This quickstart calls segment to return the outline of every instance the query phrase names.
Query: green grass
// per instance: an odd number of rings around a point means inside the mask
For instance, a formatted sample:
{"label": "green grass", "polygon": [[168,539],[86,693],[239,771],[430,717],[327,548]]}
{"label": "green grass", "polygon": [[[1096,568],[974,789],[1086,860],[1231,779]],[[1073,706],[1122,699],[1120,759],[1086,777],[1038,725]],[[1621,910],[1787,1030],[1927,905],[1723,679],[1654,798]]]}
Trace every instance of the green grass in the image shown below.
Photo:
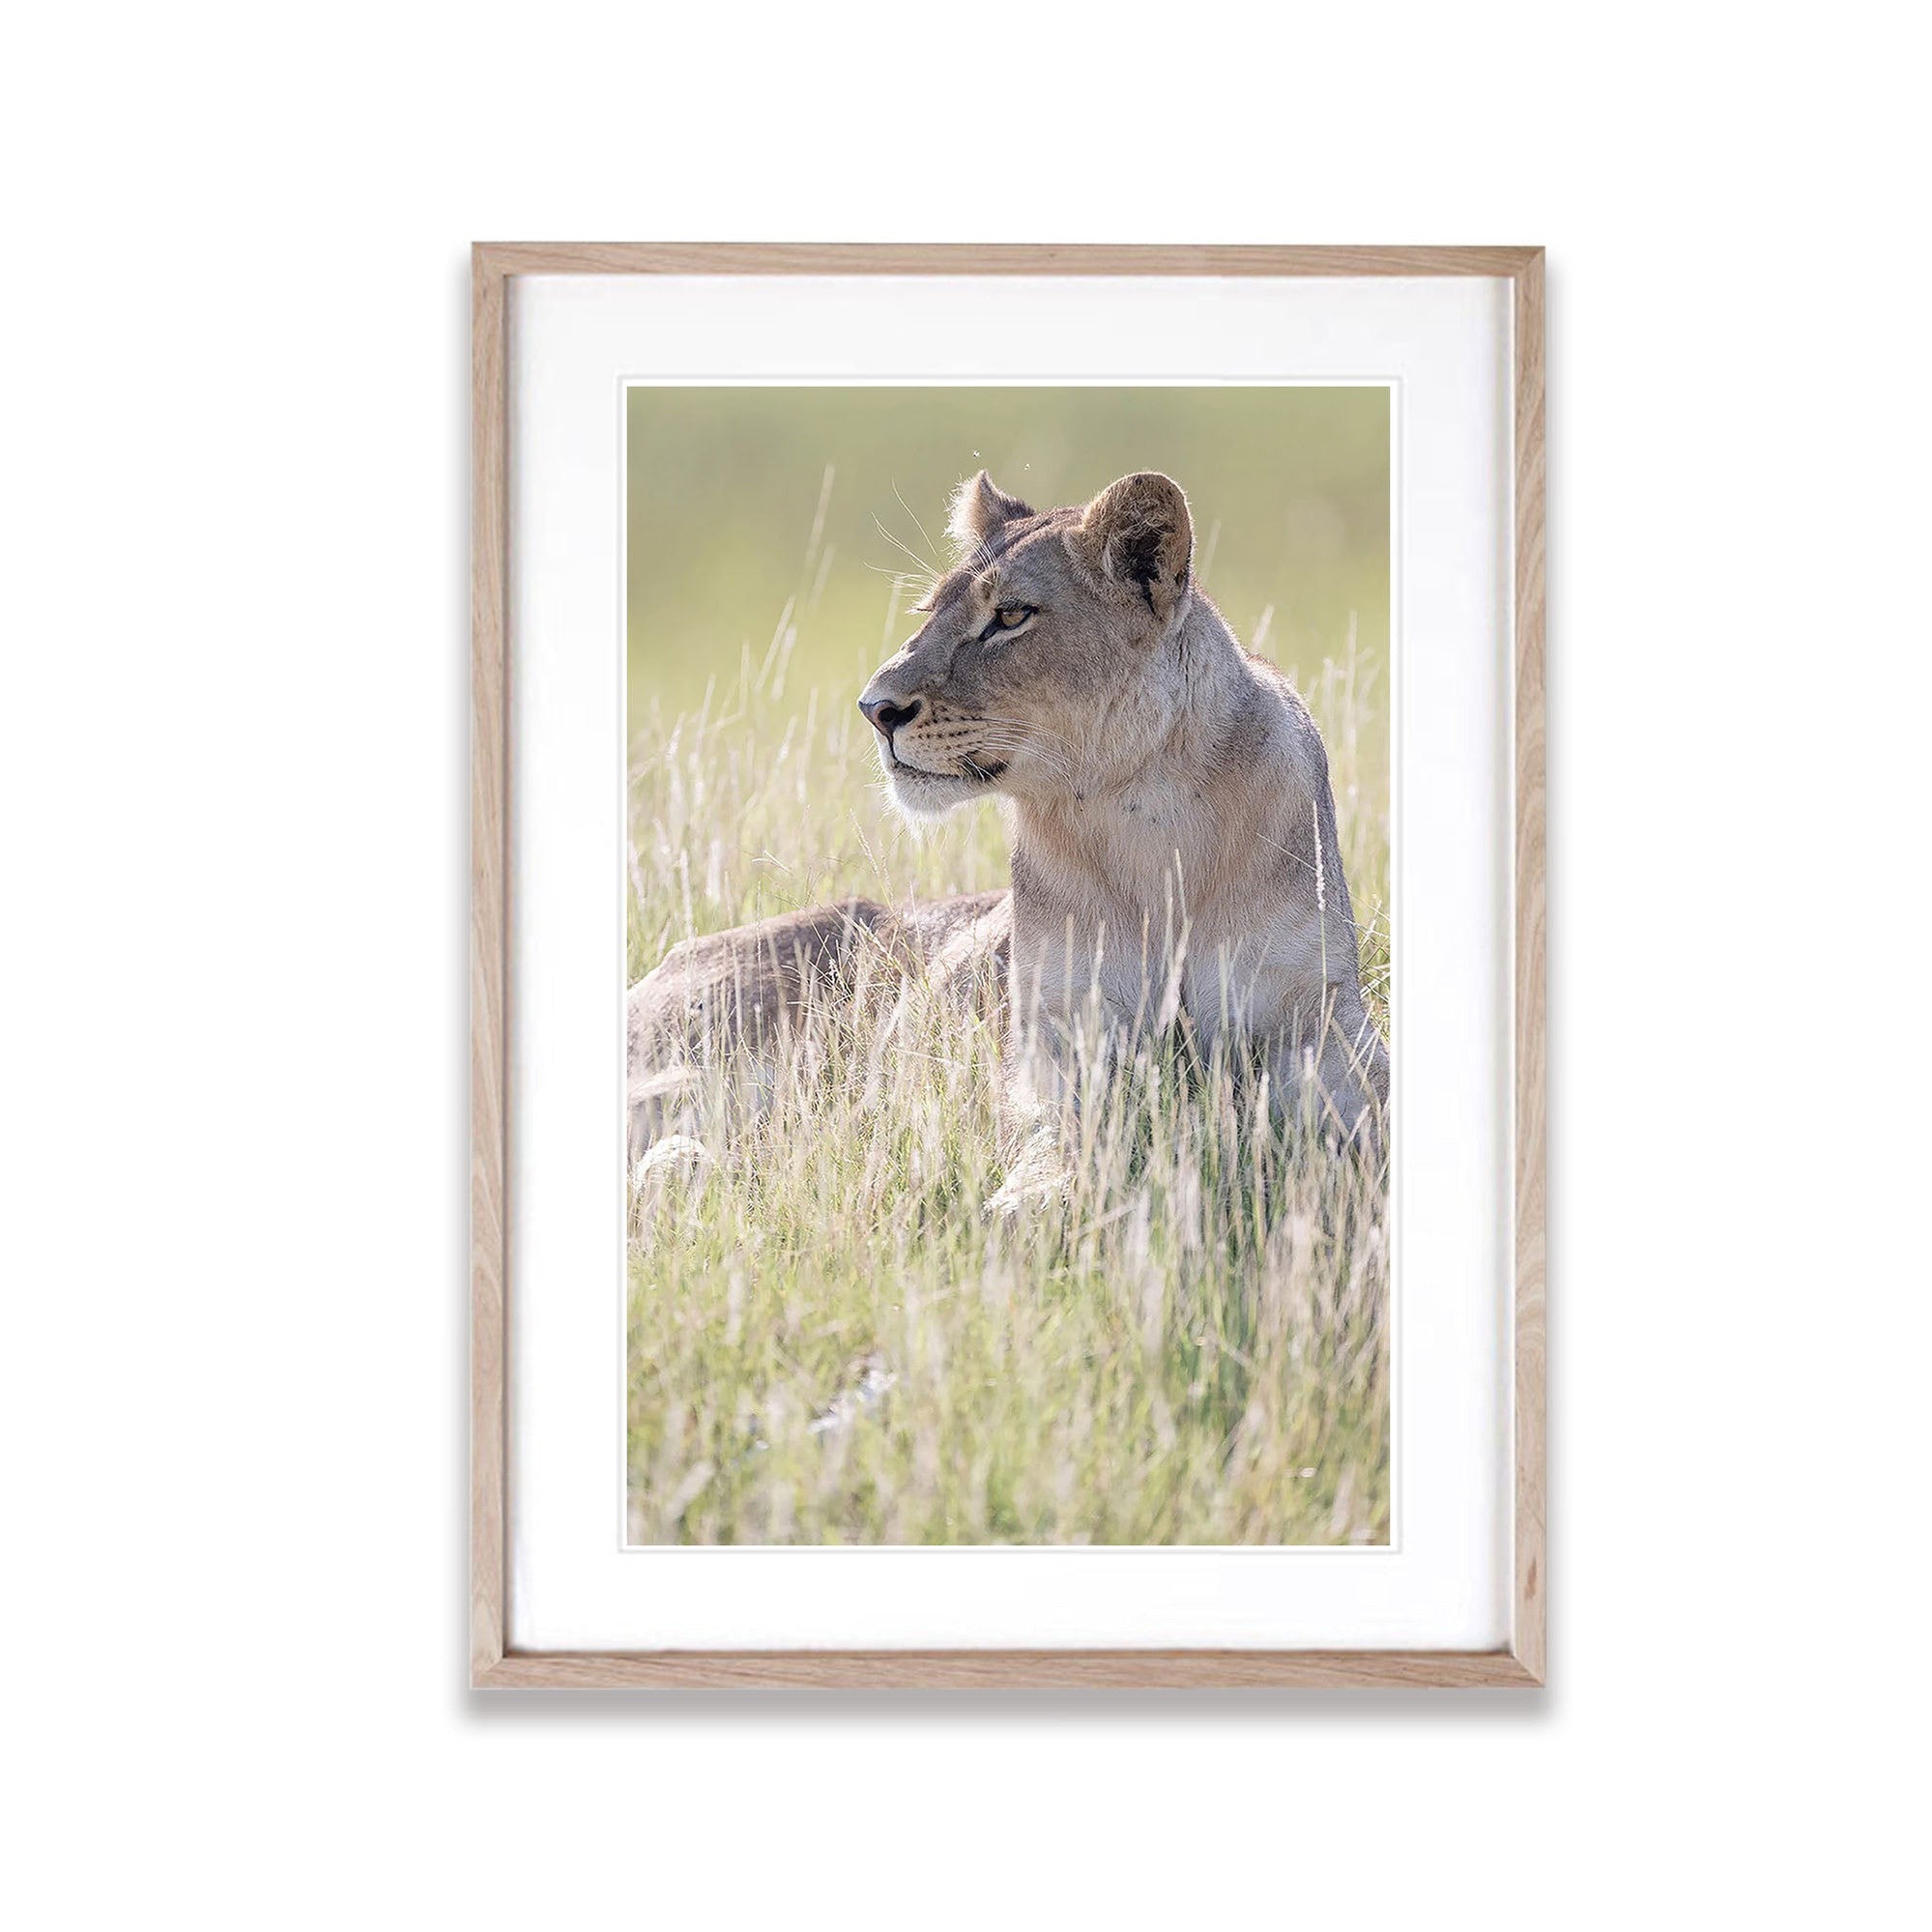
{"label": "green grass", "polygon": [[[1390,1521],[1388,1244],[1384,1183],[1354,1160],[1290,1149],[1221,1065],[1190,1069],[1168,1054],[1144,1054],[1084,1110],[1078,1177],[1066,1202],[1012,1220],[987,1209],[1002,1176],[995,1121],[1002,1039],[996,1023],[879,977],[857,1026],[809,1025],[793,1039],[759,1113],[653,1159],[633,1191],[628,1268],[628,1498],[632,1541],[716,1543],[1385,1543]],[[1006,883],[1005,828],[990,804],[915,834],[884,799],[851,679],[823,675],[801,691],[797,628],[789,617],[695,711],[672,718],[648,704],[632,756],[628,965],[634,980],[681,937],[854,893],[891,902]],[[1386,695],[1346,627],[1302,688],[1328,740],[1348,877],[1365,936],[1365,988],[1385,1030],[1389,946]]]}

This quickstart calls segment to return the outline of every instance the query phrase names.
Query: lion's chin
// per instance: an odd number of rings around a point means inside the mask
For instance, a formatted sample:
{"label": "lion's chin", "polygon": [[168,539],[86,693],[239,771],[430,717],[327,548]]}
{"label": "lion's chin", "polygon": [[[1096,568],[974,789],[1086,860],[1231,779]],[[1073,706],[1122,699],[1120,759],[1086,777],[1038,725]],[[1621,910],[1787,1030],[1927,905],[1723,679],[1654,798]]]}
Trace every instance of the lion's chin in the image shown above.
{"label": "lion's chin", "polygon": [[934,773],[895,761],[889,770],[888,776],[894,801],[903,813],[913,819],[937,819],[963,804],[991,793],[997,774],[990,771],[978,776]]}

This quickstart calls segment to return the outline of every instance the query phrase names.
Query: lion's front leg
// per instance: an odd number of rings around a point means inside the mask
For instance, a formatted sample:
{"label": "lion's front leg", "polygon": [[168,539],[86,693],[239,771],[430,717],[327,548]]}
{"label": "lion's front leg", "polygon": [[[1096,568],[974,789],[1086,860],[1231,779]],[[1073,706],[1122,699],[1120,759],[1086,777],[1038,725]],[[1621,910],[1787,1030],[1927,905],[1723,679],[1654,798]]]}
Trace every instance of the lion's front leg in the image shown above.
{"label": "lion's front leg", "polygon": [[1359,1011],[1344,1019],[1331,1012],[1318,1021],[1289,1029],[1270,1041],[1264,1056],[1273,1114],[1304,1135],[1373,1153],[1386,1142],[1389,1081],[1387,1049],[1370,1020]]}
{"label": "lion's front leg", "polygon": [[1008,1043],[1000,1119],[1000,1144],[1007,1161],[1003,1183],[989,1206],[1009,1213],[1024,1204],[1062,1199],[1071,1190],[1081,1155],[1082,1115],[1092,1110],[1125,1052],[1132,1033],[1132,1017],[1096,986],[1075,1010],[1034,1002],[1024,1009],[1017,1000]]}
{"label": "lion's front leg", "polygon": [[1004,1170],[1000,1187],[987,1203],[991,1212],[1011,1216],[1027,1207],[1045,1205],[1064,1198],[1072,1186],[1077,1132],[1079,1081],[1076,1063],[1055,1033],[1015,1026],[1009,1036],[998,1122]]}

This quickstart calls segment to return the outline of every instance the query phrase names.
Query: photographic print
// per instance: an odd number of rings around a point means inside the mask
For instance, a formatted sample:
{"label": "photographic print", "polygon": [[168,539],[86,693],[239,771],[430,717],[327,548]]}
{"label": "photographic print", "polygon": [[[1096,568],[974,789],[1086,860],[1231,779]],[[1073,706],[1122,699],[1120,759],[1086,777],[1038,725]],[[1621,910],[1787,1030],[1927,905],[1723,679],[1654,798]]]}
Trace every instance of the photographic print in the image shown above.
{"label": "photographic print", "polygon": [[624,390],[625,899],[625,1504],[630,1543],[1386,1545],[1392,1541],[1392,389],[1387,385],[633,385]]}

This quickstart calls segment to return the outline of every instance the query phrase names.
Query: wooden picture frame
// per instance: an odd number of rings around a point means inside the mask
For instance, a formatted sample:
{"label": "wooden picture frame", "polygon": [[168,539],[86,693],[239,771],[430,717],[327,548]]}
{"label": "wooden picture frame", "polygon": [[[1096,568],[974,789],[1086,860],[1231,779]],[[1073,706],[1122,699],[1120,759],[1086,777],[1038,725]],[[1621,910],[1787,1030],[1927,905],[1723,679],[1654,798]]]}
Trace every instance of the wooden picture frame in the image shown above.
{"label": "wooden picture frame", "polygon": [[[1545,1676],[1545,1443],[1544,547],[1543,250],[1533,247],[1371,247],[550,244],[477,244],[473,252],[473,911],[472,915],[471,1680],[474,1686],[937,1687],[1537,1686]],[[507,1341],[516,1308],[506,1254],[514,1178],[508,1142],[509,852],[508,582],[510,501],[506,314],[509,282],[519,275],[765,275],[1485,276],[1511,284],[1514,318],[1514,1588],[1508,1647],[1483,1652],[1255,1650],[1037,1650],[521,1653],[506,1644]]]}

